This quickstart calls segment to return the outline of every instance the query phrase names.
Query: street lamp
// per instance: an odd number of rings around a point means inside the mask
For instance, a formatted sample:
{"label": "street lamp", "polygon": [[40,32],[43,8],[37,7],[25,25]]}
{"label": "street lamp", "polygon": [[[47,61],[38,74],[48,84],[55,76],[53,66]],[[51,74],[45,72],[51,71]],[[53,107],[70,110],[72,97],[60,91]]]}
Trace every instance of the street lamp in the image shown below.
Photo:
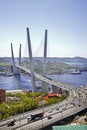
{"label": "street lamp", "polygon": [[59,102],[57,102],[56,110],[59,110]]}
{"label": "street lamp", "polygon": [[44,93],[42,96],[42,111],[43,115],[41,119],[42,119],[42,128],[43,126],[43,122],[44,110],[44,103],[43,99]]}

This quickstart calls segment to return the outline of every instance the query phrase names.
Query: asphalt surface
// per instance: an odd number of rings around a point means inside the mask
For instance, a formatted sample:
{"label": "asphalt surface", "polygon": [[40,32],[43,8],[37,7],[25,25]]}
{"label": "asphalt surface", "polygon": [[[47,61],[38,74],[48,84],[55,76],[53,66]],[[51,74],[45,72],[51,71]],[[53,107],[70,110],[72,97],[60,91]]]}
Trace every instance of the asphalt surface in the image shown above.
{"label": "asphalt surface", "polygon": [[[54,105],[53,105],[39,109],[35,110],[25,113],[18,115],[2,122],[0,122],[0,130],[21,130],[19,129],[24,130],[38,130],[46,126],[58,121],[79,112],[85,109],[86,107],[87,109],[87,90],[86,90],[82,88],[73,88],[68,90],[70,90],[70,92],[69,97],[65,100],[63,102],[57,103]],[[44,116],[42,120],[41,119],[30,123],[28,123],[27,117],[29,117],[33,112],[33,114],[41,112],[43,112],[44,109]],[[7,124],[14,119],[16,119],[15,125],[13,126],[8,127]],[[48,118],[49,117],[51,118]]]}

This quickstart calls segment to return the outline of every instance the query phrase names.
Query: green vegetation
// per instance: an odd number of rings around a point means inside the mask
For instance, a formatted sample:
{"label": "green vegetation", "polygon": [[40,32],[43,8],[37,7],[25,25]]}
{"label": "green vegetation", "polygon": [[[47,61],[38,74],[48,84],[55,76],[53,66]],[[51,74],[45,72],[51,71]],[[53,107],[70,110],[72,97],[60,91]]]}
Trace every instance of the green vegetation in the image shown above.
{"label": "green vegetation", "polygon": [[43,72],[43,65],[42,61],[38,60],[37,60],[35,65],[34,66],[34,71],[40,74]]}
{"label": "green vegetation", "polygon": [[[71,69],[75,69],[73,68],[77,69],[78,68],[71,65],[61,62],[56,62],[50,63],[52,62],[47,62],[46,65],[46,70],[47,74],[59,74],[66,73]],[[41,60],[36,60],[34,66],[34,71],[40,74],[42,74],[43,70],[43,61]],[[13,73],[11,71],[12,69],[10,63],[0,63],[0,71],[2,72],[6,72]],[[26,61],[21,63],[21,66],[27,66],[25,67],[29,69],[30,68],[30,64],[28,60]],[[21,72],[21,73],[25,73],[22,69]],[[18,62],[17,60],[16,62]]]}
{"label": "green vegetation", "polygon": [[0,104],[0,120],[4,119],[8,117],[9,117],[8,108],[8,104],[3,102],[4,103]]}
{"label": "green vegetation", "polygon": [[46,100],[45,105],[49,105],[60,102],[61,101],[65,99],[66,98],[66,94],[64,94],[59,98],[60,97],[55,97],[49,98]]}
{"label": "green vegetation", "polygon": [[59,74],[68,72],[69,69],[72,69],[72,66],[68,64],[58,62],[57,64],[57,62],[53,63],[49,63],[51,62],[47,63],[46,69],[48,74]]}
{"label": "green vegetation", "polygon": [[[65,63],[56,62],[52,63],[48,62],[46,65],[46,70],[47,74],[59,74],[68,72],[70,69],[75,68],[73,66]],[[39,60],[35,61],[38,63],[34,66],[35,73],[36,72],[41,74],[43,71],[43,63],[40,61]]]}
{"label": "green vegetation", "polygon": [[7,63],[0,63],[0,72],[10,72],[11,74],[11,65]]}
{"label": "green vegetation", "polygon": [[[66,94],[62,95],[61,97],[57,97],[49,98],[46,100],[44,100],[44,96],[48,94],[47,93],[41,92],[28,92],[24,93],[18,93],[14,94],[8,93],[7,96],[7,101],[6,103],[4,102],[0,104],[0,120],[2,120],[9,117],[9,116],[13,116],[21,113],[26,112],[30,110],[31,110],[42,107],[43,104],[40,102],[44,101],[44,106],[49,105],[56,103],[58,103],[60,101],[65,99],[66,98]],[[11,99],[14,98],[13,100]],[[38,98],[39,97],[41,98]]]}

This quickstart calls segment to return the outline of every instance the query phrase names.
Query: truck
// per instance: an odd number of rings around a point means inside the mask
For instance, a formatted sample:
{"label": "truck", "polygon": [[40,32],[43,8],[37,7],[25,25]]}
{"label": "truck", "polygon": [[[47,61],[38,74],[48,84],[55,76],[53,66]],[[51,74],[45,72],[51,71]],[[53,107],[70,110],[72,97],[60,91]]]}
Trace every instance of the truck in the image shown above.
{"label": "truck", "polygon": [[43,112],[39,112],[41,113],[32,114],[27,118],[28,122],[29,123],[43,118],[44,113]]}

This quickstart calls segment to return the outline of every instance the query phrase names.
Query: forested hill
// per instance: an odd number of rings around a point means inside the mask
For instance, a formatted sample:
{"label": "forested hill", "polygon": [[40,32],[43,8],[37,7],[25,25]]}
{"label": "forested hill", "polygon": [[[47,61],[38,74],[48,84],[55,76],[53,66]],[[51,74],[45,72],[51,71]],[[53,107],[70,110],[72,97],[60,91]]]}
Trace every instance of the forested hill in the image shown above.
{"label": "forested hill", "polygon": [[[57,57],[47,57],[47,62],[86,62],[87,64],[87,58],[79,57],[69,58],[71,57],[61,57],[63,58]],[[12,62],[12,58],[10,57],[0,57],[0,63],[11,63]],[[43,57],[34,57],[34,61],[40,60],[43,61]],[[29,58],[27,57],[23,58],[22,57],[22,61],[28,61]],[[18,59],[19,58],[15,58],[17,62]]]}

